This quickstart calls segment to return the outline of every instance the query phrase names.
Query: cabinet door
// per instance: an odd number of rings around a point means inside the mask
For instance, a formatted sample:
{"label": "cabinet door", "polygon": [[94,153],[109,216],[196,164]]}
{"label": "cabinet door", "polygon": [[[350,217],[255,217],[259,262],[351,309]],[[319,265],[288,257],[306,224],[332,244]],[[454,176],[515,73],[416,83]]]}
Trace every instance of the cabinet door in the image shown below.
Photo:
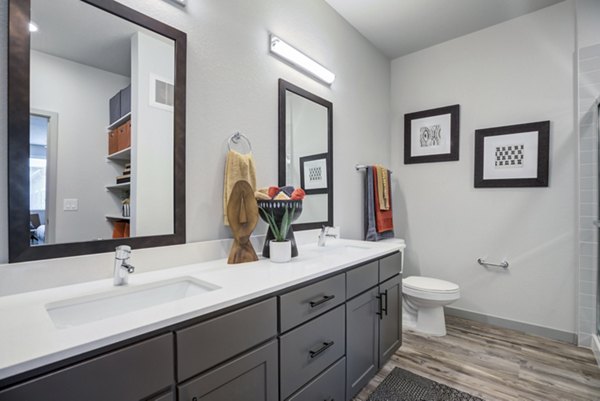
{"label": "cabinet door", "polygon": [[263,346],[184,384],[179,386],[179,401],[277,401],[278,393],[278,362],[277,341],[275,340]]}
{"label": "cabinet door", "polygon": [[171,334],[166,334],[161,336],[132,345],[33,380],[0,392],[0,401],[27,401],[38,400],[61,401],[131,401],[145,399],[149,396],[167,388],[173,384],[173,338]]}
{"label": "cabinet door", "polygon": [[347,345],[346,400],[351,400],[369,381],[376,373],[378,369],[379,318],[377,314],[379,309],[378,288],[374,288],[347,302],[347,313],[346,317],[347,331]]}
{"label": "cabinet door", "polygon": [[401,276],[399,275],[379,285],[379,290],[383,306],[383,315],[380,321],[379,344],[379,367],[383,366],[387,360],[391,357],[401,344],[402,328],[402,309],[401,305],[402,299],[402,287]]}

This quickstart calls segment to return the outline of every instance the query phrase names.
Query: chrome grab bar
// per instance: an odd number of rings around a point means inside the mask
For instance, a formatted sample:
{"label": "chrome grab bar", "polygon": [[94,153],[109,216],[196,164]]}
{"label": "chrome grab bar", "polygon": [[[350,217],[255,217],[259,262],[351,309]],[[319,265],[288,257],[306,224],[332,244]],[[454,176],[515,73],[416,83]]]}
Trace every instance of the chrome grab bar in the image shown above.
{"label": "chrome grab bar", "polygon": [[508,261],[505,260],[498,264],[494,263],[487,262],[482,258],[478,258],[477,261],[480,265],[484,266],[488,266],[499,267],[506,269],[510,266],[509,265]]}

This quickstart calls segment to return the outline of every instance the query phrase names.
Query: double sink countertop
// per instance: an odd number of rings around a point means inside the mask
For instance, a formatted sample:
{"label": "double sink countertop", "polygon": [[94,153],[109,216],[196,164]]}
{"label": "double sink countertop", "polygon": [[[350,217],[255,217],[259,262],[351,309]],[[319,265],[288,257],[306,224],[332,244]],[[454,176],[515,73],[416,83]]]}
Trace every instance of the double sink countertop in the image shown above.
{"label": "double sink countertop", "polygon": [[114,287],[112,278],[0,297],[0,380],[55,362],[232,306],[300,284],[404,249],[404,240],[376,242],[337,239],[328,241],[325,248],[312,244],[299,246],[299,256],[286,263],[272,263],[269,259],[261,258],[256,262],[228,265],[226,258],[144,273],[130,274],[128,286]]}

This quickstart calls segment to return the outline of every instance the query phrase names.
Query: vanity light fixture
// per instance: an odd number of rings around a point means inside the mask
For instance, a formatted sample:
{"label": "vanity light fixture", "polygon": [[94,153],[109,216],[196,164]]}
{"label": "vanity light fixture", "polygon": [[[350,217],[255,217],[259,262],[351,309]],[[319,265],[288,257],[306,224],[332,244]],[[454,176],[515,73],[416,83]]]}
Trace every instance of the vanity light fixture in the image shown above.
{"label": "vanity light fixture", "polygon": [[169,0],[177,4],[182,6],[186,6],[187,2],[187,0]]}
{"label": "vanity light fixture", "polygon": [[34,23],[33,22],[29,22],[28,26],[29,32],[37,32],[39,30],[38,26]]}
{"label": "vanity light fixture", "polygon": [[335,74],[312,59],[290,45],[275,35],[270,35],[270,51],[275,54],[294,65],[300,68],[309,74],[330,85],[335,81]]}

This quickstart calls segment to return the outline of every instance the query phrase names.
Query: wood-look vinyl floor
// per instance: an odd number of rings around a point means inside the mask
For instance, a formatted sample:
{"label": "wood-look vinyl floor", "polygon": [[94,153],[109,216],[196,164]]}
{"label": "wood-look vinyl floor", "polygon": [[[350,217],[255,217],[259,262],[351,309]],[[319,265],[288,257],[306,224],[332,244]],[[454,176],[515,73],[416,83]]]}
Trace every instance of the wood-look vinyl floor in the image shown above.
{"label": "wood-look vinyl floor", "polygon": [[597,365],[591,350],[544,338],[455,317],[448,316],[446,321],[448,334],[443,337],[431,337],[405,331],[403,335],[403,345],[354,400],[365,401],[368,397],[394,367],[399,367],[428,378],[490,401],[600,401],[600,369]]}

